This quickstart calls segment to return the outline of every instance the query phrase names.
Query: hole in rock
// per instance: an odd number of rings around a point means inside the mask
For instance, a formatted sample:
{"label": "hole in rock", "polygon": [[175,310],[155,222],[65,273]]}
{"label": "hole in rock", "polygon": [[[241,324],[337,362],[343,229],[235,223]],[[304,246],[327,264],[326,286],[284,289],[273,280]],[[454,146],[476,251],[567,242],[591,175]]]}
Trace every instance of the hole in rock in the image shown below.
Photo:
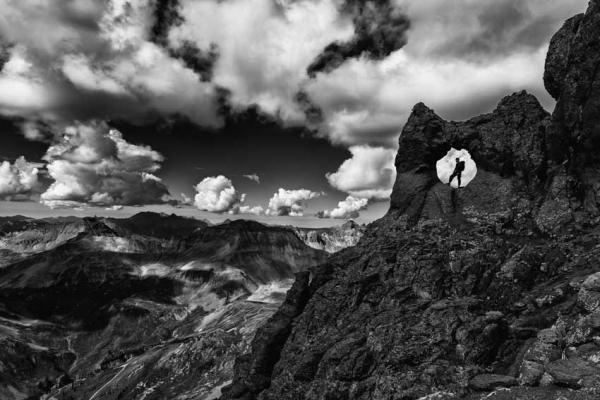
{"label": "hole in rock", "polygon": [[461,187],[465,187],[475,178],[477,171],[476,163],[472,159],[468,151],[464,149],[459,150],[451,148],[444,157],[437,161],[436,165],[437,175],[441,182],[447,185],[451,177],[453,178],[451,184],[453,188],[458,188],[458,176],[453,176],[457,163],[457,158],[464,163],[464,169],[460,174],[460,181]]}

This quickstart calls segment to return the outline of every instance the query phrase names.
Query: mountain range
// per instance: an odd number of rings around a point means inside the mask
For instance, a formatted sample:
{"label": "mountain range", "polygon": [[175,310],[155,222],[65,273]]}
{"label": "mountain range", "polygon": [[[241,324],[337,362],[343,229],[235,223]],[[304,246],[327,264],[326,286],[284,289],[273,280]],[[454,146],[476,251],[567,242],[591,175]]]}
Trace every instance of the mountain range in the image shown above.
{"label": "mountain range", "polygon": [[232,378],[234,358],[248,351],[255,329],[274,313],[297,274],[325,261],[329,253],[307,246],[290,227],[267,226],[253,221],[236,220],[217,225],[192,218],[144,212],[125,219],[105,218],[57,218],[35,219],[20,216],[0,218],[0,399],[108,399],[133,398],[160,399],[211,398]]}

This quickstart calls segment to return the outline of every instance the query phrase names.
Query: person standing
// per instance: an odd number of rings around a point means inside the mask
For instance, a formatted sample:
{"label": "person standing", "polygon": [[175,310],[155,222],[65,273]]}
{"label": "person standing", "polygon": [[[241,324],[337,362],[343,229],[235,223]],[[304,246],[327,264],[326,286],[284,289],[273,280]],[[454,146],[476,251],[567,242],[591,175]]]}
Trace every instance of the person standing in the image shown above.
{"label": "person standing", "polygon": [[460,158],[456,158],[456,165],[454,170],[451,176],[450,177],[448,184],[450,185],[455,176],[456,177],[458,182],[458,188],[461,188],[461,175],[465,168],[465,162],[460,160]]}

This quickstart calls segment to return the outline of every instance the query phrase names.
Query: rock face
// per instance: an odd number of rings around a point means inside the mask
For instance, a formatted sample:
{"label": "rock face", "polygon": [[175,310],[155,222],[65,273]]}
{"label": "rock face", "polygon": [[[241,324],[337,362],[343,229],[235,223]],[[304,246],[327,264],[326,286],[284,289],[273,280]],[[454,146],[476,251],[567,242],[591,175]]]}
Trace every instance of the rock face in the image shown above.
{"label": "rock face", "polygon": [[565,24],[552,40],[547,60],[544,81],[550,94],[558,100],[552,119],[552,140],[563,144],[563,151],[552,153],[552,159],[559,161],[566,156],[577,168],[590,168],[600,160],[600,156],[597,151],[600,145],[600,43],[598,39],[600,35],[600,3],[592,0],[585,15],[579,15],[569,20]]}
{"label": "rock face", "polygon": [[[546,66],[545,81],[549,92],[559,100],[552,116],[545,112],[534,97],[522,91],[503,99],[494,112],[463,122],[446,122],[423,104],[416,104],[400,138],[396,167],[398,173],[388,214],[368,227],[358,246],[340,251],[312,271],[308,303],[290,325],[291,331],[279,355],[273,355],[272,375],[257,386],[248,385],[253,376],[248,367],[265,354],[261,351],[242,356],[232,388],[221,399],[329,399],[516,399],[600,399],[600,347],[596,336],[600,326],[600,221],[598,217],[600,133],[600,40],[600,1],[592,0],[586,14],[570,19],[552,40]],[[465,189],[454,190],[438,181],[434,165],[451,147],[467,149],[478,166],[477,176]]]}
{"label": "rock face", "polygon": [[271,374],[274,366],[278,360],[282,349],[290,333],[293,319],[299,315],[304,308],[309,297],[309,272],[298,273],[295,283],[289,291],[285,301],[273,316],[262,327],[258,329],[252,342],[252,351],[253,355],[252,359],[240,357],[237,361],[236,372],[237,386],[231,386],[222,390],[232,397],[257,394],[269,386]]}
{"label": "rock face", "polygon": [[478,390],[489,391],[494,389],[498,387],[509,387],[517,385],[517,380],[513,377],[503,375],[489,374],[482,374],[475,377],[469,381],[469,385],[474,389]]}

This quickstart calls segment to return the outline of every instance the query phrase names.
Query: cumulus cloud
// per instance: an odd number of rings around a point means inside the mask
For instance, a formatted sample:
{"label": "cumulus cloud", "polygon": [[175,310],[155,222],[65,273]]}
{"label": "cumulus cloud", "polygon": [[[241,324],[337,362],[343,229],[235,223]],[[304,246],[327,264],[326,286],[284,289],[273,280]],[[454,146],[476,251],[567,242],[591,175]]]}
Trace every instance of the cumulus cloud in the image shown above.
{"label": "cumulus cloud", "polygon": [[197,193],[194,200],[194,205],[200,210],[218,213],[241,214],[278,216],[304,216],[303,211],[306,206],[306,201],[322,195],[324,193],[313,192],[307,189],[291,190],[287,190],[280,188],[269,201],[267,209],[260,206],[250,206],[244,205],[246,198],[246,194],[240,194],[233,185],[232,181],[224,176],[220,175],[215,177],[209,177],[202,180],[199,184],[195,186]]}
{"label": "cumulus cloud", "polygon": [[179,194],[181,195],[182,201],[181,199],[181,204],[186,205],[191,205],[193,204],[193,200],[188,196],[184,193]]}
{"label": "cumulus cloud", "polygon": [[22,132],[26,139],[34,141],[43,141],[49,136],[45,134],[37,123],[33,121],[24,121],[18,124]]}
{"label": "cumulus cloud", "polygon": [[343,162],[336,173],[330,173],[326,174],[327,179],[332,187],[349,194],[354,197],[379,200],[389,198],[395,178],[396,172],[394,162],[396,152],[392,149],[387,149],[379,147],[358,146],[354,146],[349,148],[353,157]]}
{"label": "cumulus cloud", "polygon": [[[465,169],[461,175],[461,186],[465,187],[474,179],[477,172],[476,164],[472,159],[470,153],[464,149],[459,150],[451,148],[444,157],[437,161],[436,165],[437,175],[441,182],[448,184],[449,179],[455,168],[456,164],[456,158],[459,158],[460,160],[465,162]],[[455,177],[451,183],[451,187],[458,188],[458,182]]]}
{"label": "cumulus cloud", "polygon": [[155,1],[149,0],[134,1],[112,0],[104,2],[81,0],[74,2],[31,2],[11,1],[3,5],[3,12],[0,18],[0,37],[13,45],[8,51],[8,59],[0,74],[0,113],[34,119],[70,121],[75,120],[125,118],[129,120],[144,120],[157,114],[168,115],[175,114],[184,115],[200,125],[219,126],[221,122],[217,114],[214,86],[202,81],[201,76],[190,68],[179,58],[171,57],[168,51],[150,40]]}
{"label": "cumulus cloud", "polygon": [[197,193],[194,199],[194,205],[200,210],[218,213],[228,212],[233,214],[238,213],[240,205],[245,199],[245,194],[239,195],[231,181],[223,175],[213,177],[207,177],[195,186]]}
{"label": "cumulus cloud", "polygon": [[359,212],[368,208],[369,204],[369,200],[365,198],[360,199],[352,196],[348,196],[345,200],[339,202],[337,207],[331,211],[326,210],[318,213],[318,217],[325,218],[344,219],[357,218],[360,216]]}
{"label": "cumulus cloud", "polygon": [[289,216],[302,216],[304,215],[303,211],[306,206],[306,201],[323,195],[323,193],[311,191],[307,189],[291,190],[287,190],[280,188],[269,201],[268,207],[266,211],[266,215]]}
{"label": "cumulus cloud", "polygon": [[389,0],[382,0],[375,2],[366,2],[359,0],[348,0],[342,8],[345,12],[352,16],[355,27],[355,35],[347,42],[335,42],[327,46],[324,50],[307,69],[309,76],[313,77],[319,72],[329,72],[338,67],[350,58],[357,58],[362,56],[374,60],[383,59],[391,53],[406,44],[406,32],[409,26],[409,21],[399,8],[394,6]]}
{"label": "cumulus cloud", "polygon": [[124,207],[121,205],[115,205],[105,208],[108,211],[119,211],[123,209]]}
{"label": "cumulus cloud", "polygon": [[3,161],[0,165],[0,199],[11,200],[19,200],[28,198],[38,185],[38,176],[40,164],[32,163],[27,162],[25,158],[21,156],[12,164],[8,161]]}
{"label": "cumulus cloud", "polygon": [[44,157],[47,162],[48,175],[55,180],[41,196],[41,203],[53,208],[71,208],[83,205],[100,206],[159,204],[164,203],[169,193],[165,185],[153,173],[158,170],[163,159],[162,155],[147,146],[134,145],[125,141],[120,133],[101,122],[86,124],[78,124],[67,127],[61,140],[49,147]]}
{"label": "cumulus cloud", "polygon": [[213,66],[213,83],[230,91],[229,101],[234,108],[245,108],[256,103],[262,111],[290,123],[302,123],[305,116],[294,98],[304,81],[308,79],[307,68],[326,46],[332,42],[349,40],[355,34],[351,16],[341,12],[338,0],[307,1],[265,0],[254,0],[204,1],[182,0],[180,12],[186,19],[170,31],[169,40],[172,46],[177,47],[186,42],[191,42],[204,51],[215,45],[219,54]]}
{"label": "cumulus cloud", "polygon": [[248,175],[243,175],[243,177],[247,178],[256,182],[256,183],[260,183],[260,178],[255,172],[254,174]]}

